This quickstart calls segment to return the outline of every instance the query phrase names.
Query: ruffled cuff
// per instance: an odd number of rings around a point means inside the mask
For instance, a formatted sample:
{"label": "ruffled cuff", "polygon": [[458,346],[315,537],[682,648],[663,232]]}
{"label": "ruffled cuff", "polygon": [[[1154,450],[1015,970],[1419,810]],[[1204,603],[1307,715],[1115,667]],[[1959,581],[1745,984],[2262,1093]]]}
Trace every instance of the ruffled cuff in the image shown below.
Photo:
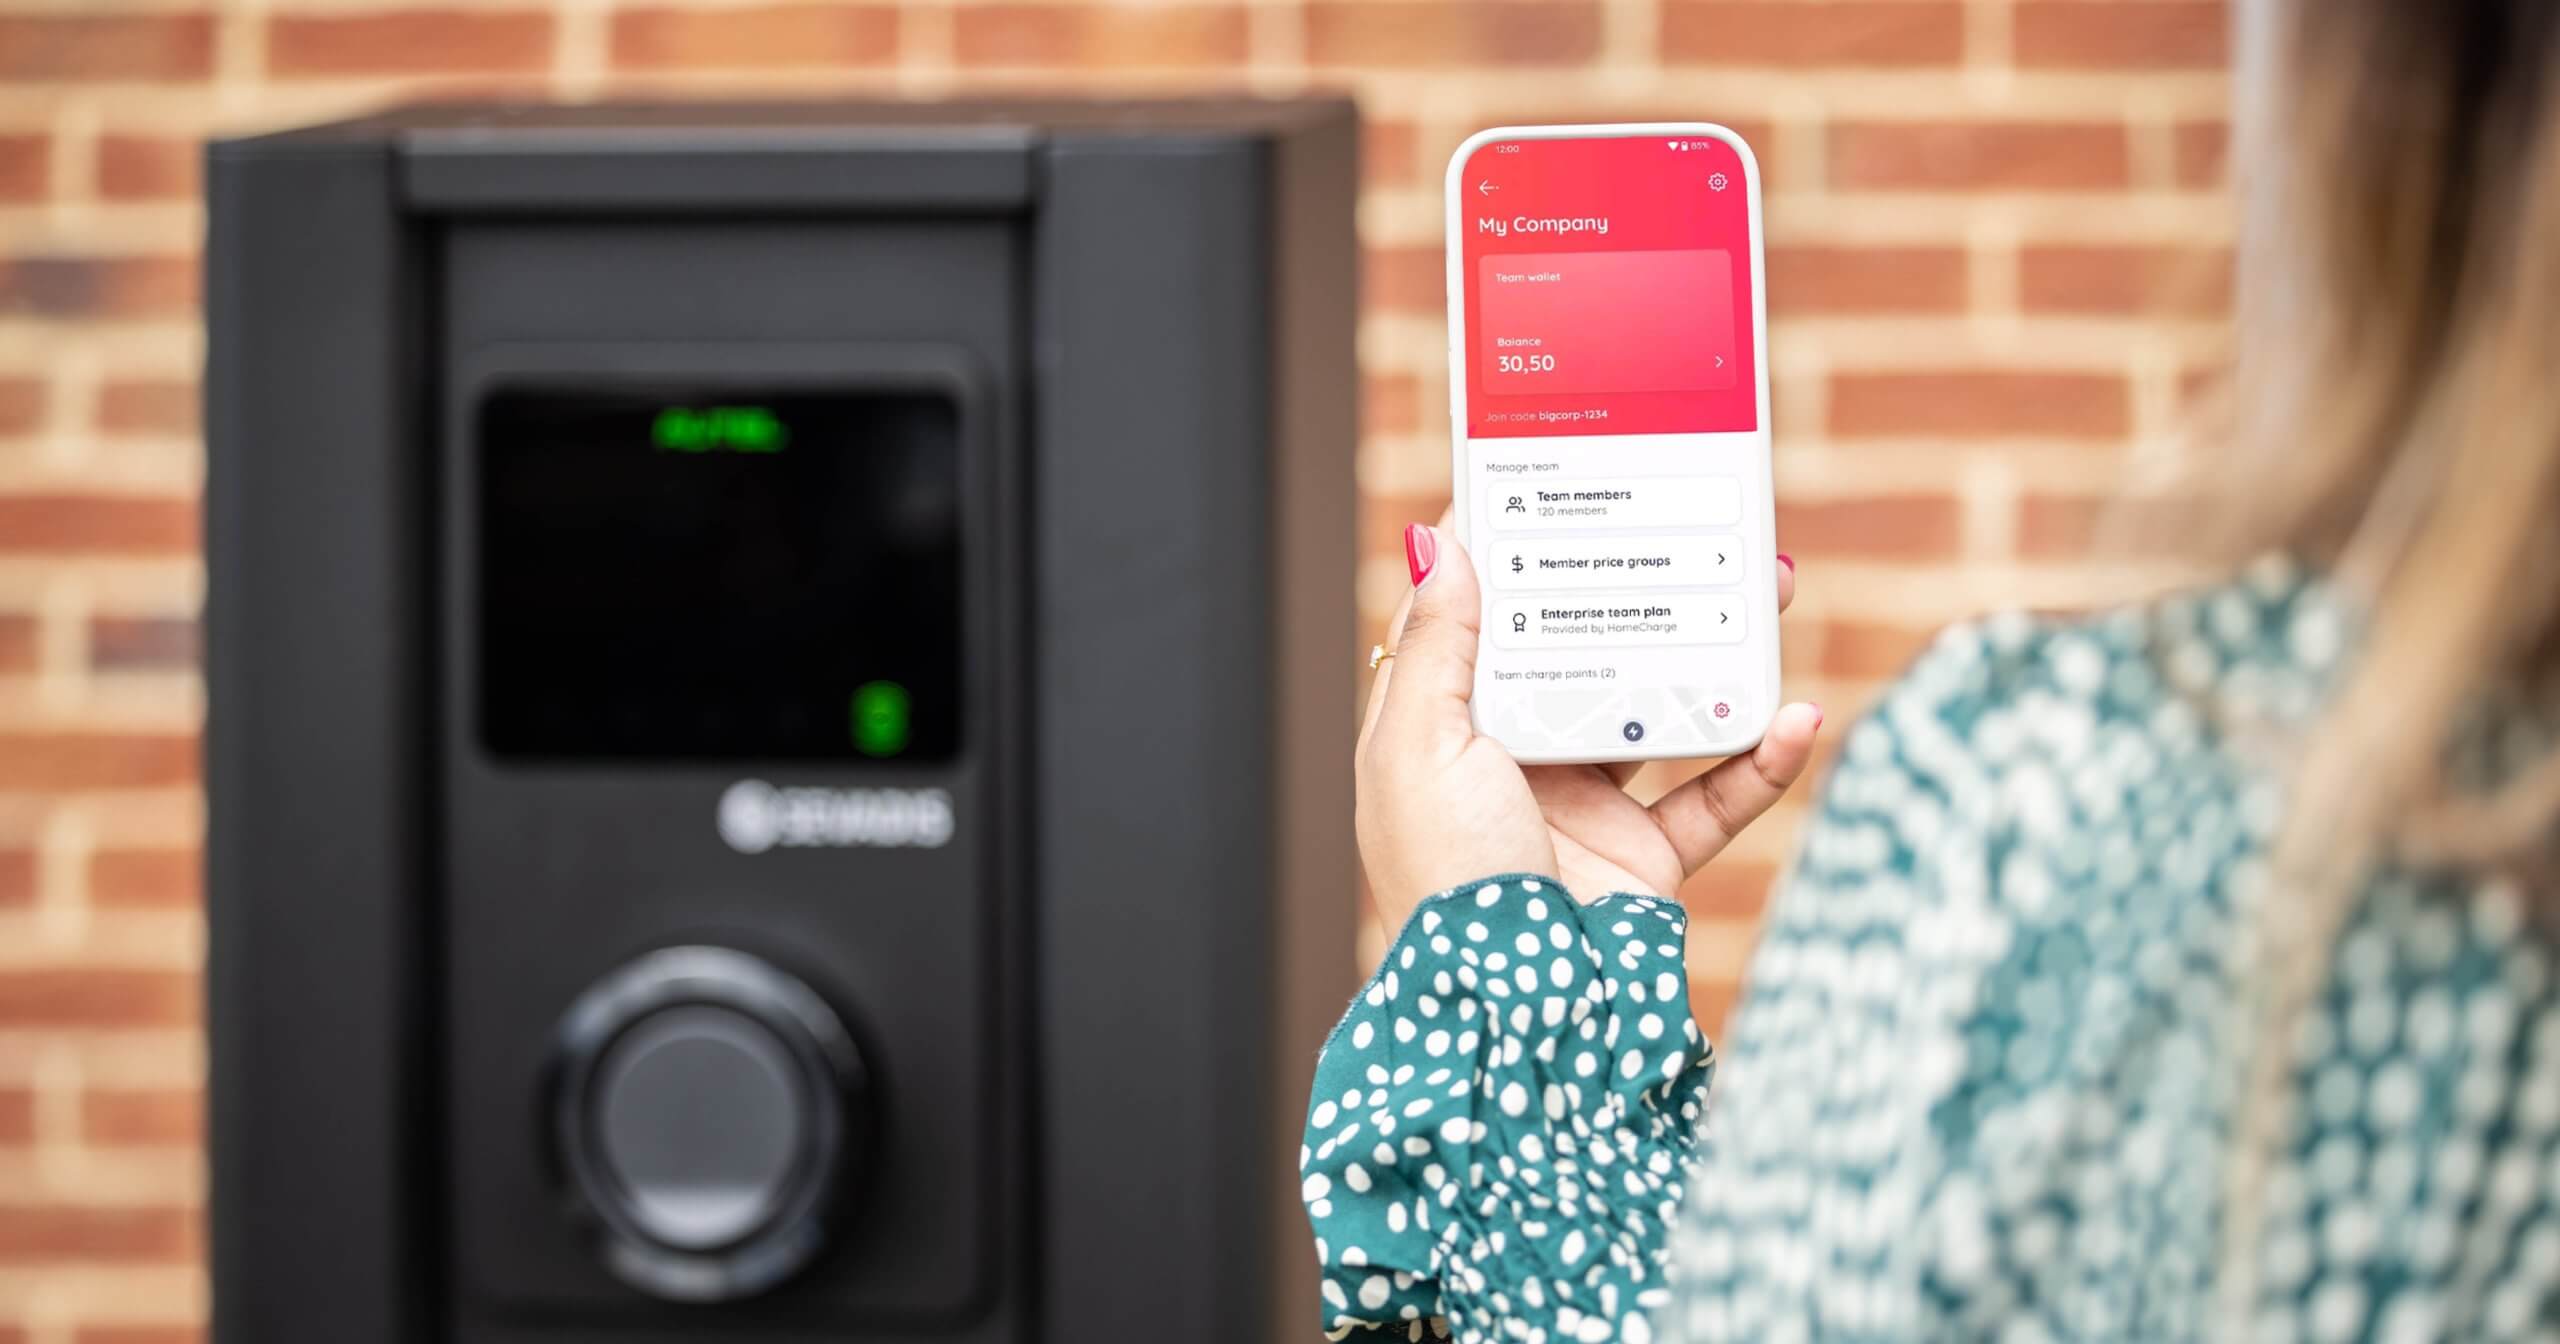
{"label": "ruffled cuff", "polygon": [[1663,1299],[1662,1270],[1688,1159],[1703,1125],[1714,1056],[1690,1016],[1683,960],[1687,914],[1673,901],[1617,895],[1582,906],[1551,879],[1514,875],[1472,884],[1423,901],[1328,1041],[1319,1062],[1300,1160],[1304,1195],[1322,1263],[1322,1324],[1334,1336],[1383,1327],[1420,1341],[1441,1321],[1462,1339],[1491,1337],[1497,1321],[1522,1320],[1558,1340],[1645,1340],[1645,1312]]}

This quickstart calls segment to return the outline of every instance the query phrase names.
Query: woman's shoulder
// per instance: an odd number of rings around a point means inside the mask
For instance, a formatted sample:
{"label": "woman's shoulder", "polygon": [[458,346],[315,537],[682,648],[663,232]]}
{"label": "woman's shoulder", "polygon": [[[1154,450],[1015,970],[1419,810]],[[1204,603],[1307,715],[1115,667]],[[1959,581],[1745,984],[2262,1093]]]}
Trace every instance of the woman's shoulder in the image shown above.
{"label": "woman's shoulder", "polygon": [[1833,1034],[1853,1007],[1908,1028],[1924,1018],[1955,1041],[1978,1029],[2002,1039],[2014,1029],[2050,1047],[2074,1034],[2084,1015],[2063,1005],[2121,996],[2184,1022],[2221,994],[2226,954],[2280,815],[2280,729],[2315,712],[2347,631],[2343,609],[2321,584],[2272,561],[2232,580],[2103,613],[2067,617],[2006,614],[1949,628],[1848,733],[1784,885],[1768,913],[1736,1039]]}
{"label": "woman's shoulder", "polygon": [[2256,791],[2270,774],[2262,745],[2316,713],[2351,634],[2350,612],[2328,585],[2282,559],[2268,559],[2229,580],[2099,612],[2058,615],[2012,611],[1948,627],[1896,680],[1849,735],[1830,787],[1832,801],[1856,806],[1868,788],[1932,798],[1953,813],[1923,821],[2029,826],[2041,831],[2139,822],[2126,803],[2173,788],[2187,795],[2236,797]]}
{"label": "woman's shoulder", "polygon": [[2100,611],[2057,614],[2009,611],[1948,627],[1887,691],[1880,704],[1887,731],[1926,716],[1963,737],[1988,761],[2007,757],[2018,743],[2011,734],[2043,727],[2037,738],[2049,747],[2067,749],[2078,740],[2065,734],[2084,717],[2092,724],[2127,723],[2180,740],[2193,728],[2218,736],[2226,729],[2296,724],[2317,710],[2351,634],[2349,611],[2330,585],[2281,558],[2269,558],[2226,580]]}
{"label": "woman's shoulder", "polygon": [[[2261,874],[2283,772],[2252,757],[2249,725],[2311,713],[2344,629],[2317,585],[2272,564],[2231,581],[2092,616],[1999,616],[1948,629],[1849,734],[1754,957],[1716,1107],[1718,1135],[1680,1254],[1693,1299],[1680,1343],[1802,1333],[1931,1337],[1974,1332],[1965,1314],[1990,1302],[2123,1280],[2127,1259],[2148,1260],[2164,1285],[2201,1283],[2211,1237],[2217,1098],[2204,1081],[2239,985],[2239,919]],[[2172,1291],[2100,1307],[2081,1337],[2194,1338],[2204,1295]],[[1826,1265],[1811,1305],[1763,1289],[1805,1262]],[[1866,1207],[1873,1216],[1826,1226],[1812,1209]]]}

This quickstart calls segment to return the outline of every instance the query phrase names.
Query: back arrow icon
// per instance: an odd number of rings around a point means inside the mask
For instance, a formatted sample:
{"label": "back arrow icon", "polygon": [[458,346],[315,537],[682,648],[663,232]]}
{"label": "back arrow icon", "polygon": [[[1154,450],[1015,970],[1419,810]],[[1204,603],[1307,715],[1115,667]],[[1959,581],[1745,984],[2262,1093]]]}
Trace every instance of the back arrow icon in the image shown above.
{"label": "back arrow icon", "polygon": [[1488,196],[1498,189],[1488,180],[1480,181],[1479,188],[1480,194]]}

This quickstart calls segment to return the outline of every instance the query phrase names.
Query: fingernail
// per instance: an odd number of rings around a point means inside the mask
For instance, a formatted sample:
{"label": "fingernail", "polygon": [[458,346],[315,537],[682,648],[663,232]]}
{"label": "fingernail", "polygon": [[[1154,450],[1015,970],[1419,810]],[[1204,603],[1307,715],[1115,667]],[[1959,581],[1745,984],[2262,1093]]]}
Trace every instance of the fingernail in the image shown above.
{"label": "fingernail", "polygon": [[1778,553],[1776,559],[1791,572],[1796,569],[1795,563],[1787,553]]}
{"label": "fingernail", "polygon": [[1809,702],[1815,714],[1814,726],[1817,730],[1824,720],[1824,710],[1818,702]]}
{"label": "fingernail", "polygon": [[1432,528],[1421,524],[1409,524],[1405,530],[1405,549],[1411,583],[1418,588],[1429,576],[1436,562],[1436,541]]}

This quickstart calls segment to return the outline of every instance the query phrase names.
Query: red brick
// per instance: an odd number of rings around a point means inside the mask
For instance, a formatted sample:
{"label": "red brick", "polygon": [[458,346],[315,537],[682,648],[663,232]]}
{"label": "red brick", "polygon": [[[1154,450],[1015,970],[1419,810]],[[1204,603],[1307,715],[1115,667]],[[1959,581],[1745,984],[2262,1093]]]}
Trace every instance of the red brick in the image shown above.
{"label": "red brick", "polygon": [[192,617],[107,615],[93,618],[89,630],[89,659],[93,669],[106,672],[192,670],[199,660],[198,624]]}
{"label": "red brick", "polygon": [[998,3],[964,5],[953,10],[957,59],[963,65],[1092,69],[1237,65],[1250,57],[1247,10],[1238,5],[1150,5],[1144,7]]}
{"label": "red brick", "polygon": [[112,133],[99,139],[95,165],[100,194],[112,200],[193,199],[201,193],[202,147],[194,140]]}
{"label": "red brick", "polygon": [[197,387],[192,381],[163,379],[111,380],[100,387],[95,406],[95,420],[98,430],[111,435],[184,435],[196,433],[200,427]]}
{"label": "red brick", "polygon": [[1809,4],[1794,0],[1664,0],[1659,45],[1667,63],[1701,62],[1728,65],[1899,67],[1952,65],[1963,59],[1964,6],[1949,0],[1841,0],[1837,3]]}
{"label": "red brick", "polygon": [[1371,434],[1403,434],[1417,432],[1423,425],[1422,391],[1419,378],[1409,374],[1373,374],[1364,378],[1362,388],[1362,416],[1364,432]]}
{"label": "red brick", "polygon": [[18,203],[40,201],[49,194],[51,141],[45,134],[0,134],[0,202]]}
{"label": "red brick", "polygon": [[200,1250],[199,1215],[195,1210],[171,1207],[136,1207],[29,1204],[0,1204],[0,1264],[78,1261],[178,1263],[195,1260]]}
{"label": "red brick", "polygon": [[0,1088],[0,1147],[23,1146],[31,1143],[34,1135],[34,1098],[31,1092],[22,1088]]}
{"label": "red brick", "polygon": [[34,617],[20,613],[0,613],[0,674],[22,674],[34,670],[38,661],[38,627]]}
{"label": "red brick", "polygon": [[616,13],[610,36],[614,64],[635,69],[885,66],[895,59],[898,37],[897,7],[885,4],[776,4],[700,11],[659,8]]}
{"label": "red brick", "polygon": [[148,733],[0,732],[0,792],[57,791],[134,788],[171,788],[194,784],[197,776],[197,742],[192,736]]}
{"label": "red brick", "polygon": [[2019,67],[2100,70],[2219,68],[2227,63],[2229,18],[2221,0],[2148,0],[2108,3],[2027,0],[2012,7],[2012,58]]}
{"label": "red brick", "polygon": [[93,1090],[83,1093],[80,1106],[82,1138],[89,1143],[104,1146],[165,1146],[199,1144],[203,1131],[201,1096],[195,1089]]}
{"label": "red brick", "polygon": [[188,848],[140,850],[99,850],[92,855],[88,871],[88,899],[92,906],[104,909],[191,909],[201,904],[201,852]]}
{"label": "red brick", "polygon": [[2130,149],[2124,127],[2098,124],[2015,122],[1963,123],[1848,123],[1834,127],[1829,142],[1832,182],[1838,187],[1873,190],[2100,190],[2126,187],[2130,181]]}
{"label": "red brick", "polygon": [[1597,0],[1309,0],[1305,13],[1307,58],[1318,67],[1455,68],[1577,65],[1591,60],[1599,51],[1602,21]]}
{"label": "red brick", "polygon": [[2227,383],[2233,371],[2227,362],[2213,362],[2180,370],[2177,395],[2182,406],[2192,406],[2226,390]]}
{"label": "red brick", "polygon": [[189,257],[147,256],[24,256],[0,261],[0,312],[44,318],[141,318],[192,316],[197,306],[199,279],[197,263]]}
{"label": "red brick", "polygon": [[188,1026],[200,1017],[199,981],[192,973],[86,967],[0,971],[0,1026],[68,1028]]}
{"label": "red brick", "polygon": [[39,378],[0,378],[0,435],[24,435],[32,432],[42,423],[47,393],[45,383]]}
{"label": "red brick", "polygon": [[1446,254],[1439,244],[1369,248],[1362,265],[1363,304],[1370,311],[1439,317],[1445,315]]}
{"label": "red brick", "polygon": [[199,13],[139,14],[17,14],[0,16],[0,80],[37,81],[202,79],[212,72],[215,34],[213,17]]}
{"label": "red brick", "polygon": [[1401,564],[1403,549],[1402,535],[1406,526],[1413,523],[1436,524],[1449,511],[1451,503],[1448,493],[1418,495],[1369,495],[1361,503],[1360,553],[1365,557],[1393,557]]}
{"label": "red brick", "polygon": [[2107,245],[2037,245],[2020,253],[2020,301],[2029,313],[2215,315],[2229,310],[2232,257],[2226,249]]}
{"label": "red brick", "polygon": [[2032,495],[2020,501],[2017,517],[2017,549],[2023,557],[2082,556],[2092,549],[2104,503],[2093,499]]}
{"label": "red brick", "polygon": [[1829,393],[1829,432],[1838,437],[1919,436],[1974,438],[2013,436],[2107,439],[2122,438],[2130,429],[2130,391],[2123,377],[2099,373],[1950,371],[1845,374],[1832,377]]}
{"label": "red brick", "polygon": [[1711,1042],[1722,1042],[1741,994],[1741,986],[1733,981],[1693,979],[1689,982],[1691,1016]]}
{"label": "red brick", "polygon": [[1821,629],[1819,673],[1825,678],[1849,680],[1879,680],[1899,675],[1937,635],[1934,629],[1867,621],[1837,619],[1825,622]]}
{"label": "red brick", "polygon": [[1801,681],[1819,676],[1818,650],[1813,641],[1802,636],[1803,625],[1781,621],[1787,630],[1781,645],[1781,670],[1782,682],[1791,686]]}
{"label": "red brick", "polygon": [[175,555],[197,550],[199,529],[198,507],[193,499],[142,496],[63,494],[0,495],[0,555],[52,552]]}
{"label": "red brick", "polygon": [[1773,247],[1768,254],[1768,303],[1773,312],[1784,314],[1941,313],[1962,311],[1968,303],[1968,261],[1961,247],[1883,246],[1862,247],[1802,245]]}
{"label": "red brick", "polygon": [[1750,919],[1758,916],[1778,875],[1774,864],[1719,858],[1689,877],[1677,894],[1694,918]]}
{"label": "red brick", "polygon": [[34,902],[38,878],[36,854],[29,849],[0,849],[0,909],[26,907]]}
{"label": "red brick", "polygon": [[1797,792],[1799,797],[1818,798],[1822,795],[1849,729],[1855,723],[1855,715],[1845,706],[1834,707],[1835,717],[1828,719],[1814,742],[1808,764],[1799,781]]}
{"label": "red brick", "polygon": [[1804,561],[1833,556],[1904,558],[1945,558],[1957,552],[1961,537],[1961,513],[1956,501],[1946,496],[1914,494],[1829,500],[1779,499],[1776,518],[1779,548]]}
{"label": "red brick", "polygon": [[2220,186],[2226,178],[2230,131],[2228,124],[2217,122],[2183,122],[2174,129],[2174,172],[2177,183],[2182,187],[2207,188]]}
{"label": "red brick", "polygon": [[2017,549],[2022,558],[2083,559],[2100,555],[2102,539],[2110,551],[2121,544],[2138,544],[2147,539],[2175,539],[2183,522],[2193,514],[2173,503],[2156,500],[2141,504],[2108,498],[2031,494],[2020,501],[2016,518]]}
{"label": "red brick", "polygon": [[1370,187],[1415,185],[1426,181],[1419,151],[1419,131],[1411,123],[1370,120],[1363,123],[1361,151],[1363,183]]}
{"label": "red brick", "polygon": [[394,10],[361,14],[286,14],[270,19],[267,35],[267,72],[279,77],[463,73],[533,73],[547,70],[551,60],[554,22],[549,14],[537,11],[459,10]]}

